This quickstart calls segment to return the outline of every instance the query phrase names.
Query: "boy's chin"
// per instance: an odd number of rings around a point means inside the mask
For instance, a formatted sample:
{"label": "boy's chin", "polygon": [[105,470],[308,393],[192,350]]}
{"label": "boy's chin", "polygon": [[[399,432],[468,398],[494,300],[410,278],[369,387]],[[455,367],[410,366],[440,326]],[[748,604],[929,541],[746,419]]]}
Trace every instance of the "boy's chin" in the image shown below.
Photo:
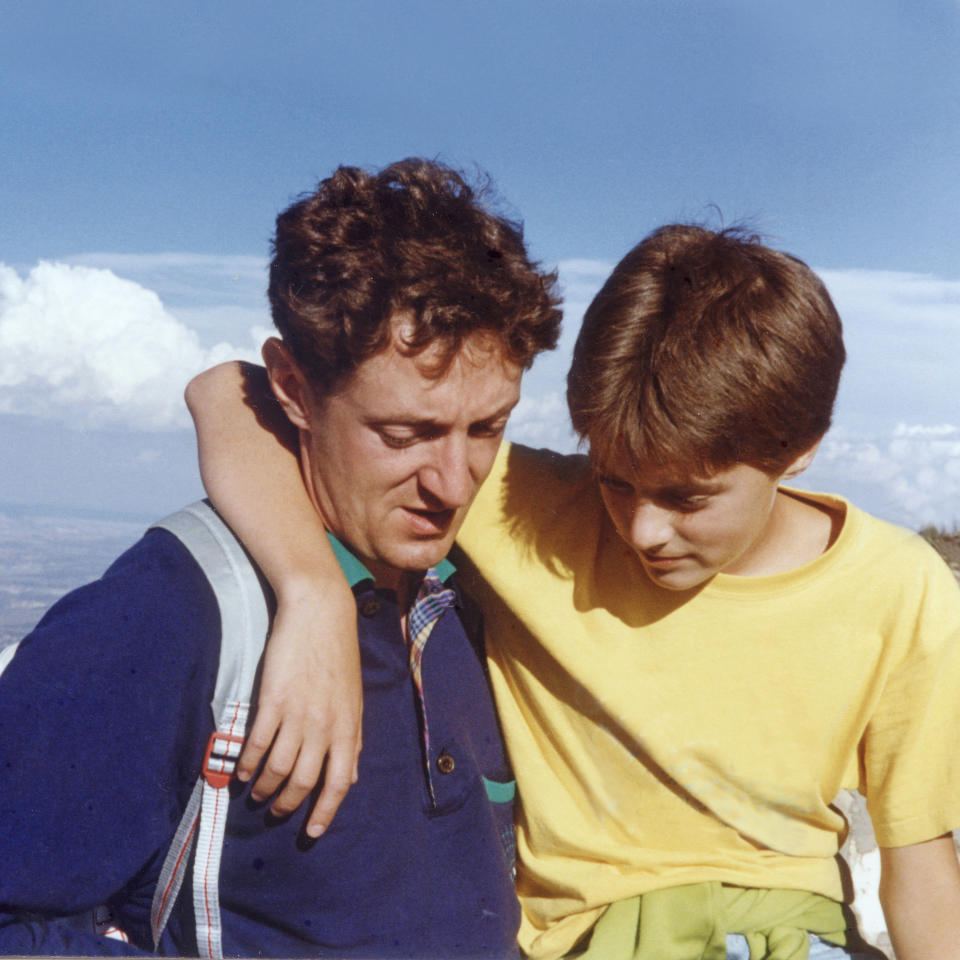
{"label": "boy's chin", "polygon": [[644,569],[648,577],[654,585],[664,589],[678,592],[695,589],[714,576],[715,571],[705,569],[697,565],[692,561],[684,561],[683,563],[669,568],[643,563]]}

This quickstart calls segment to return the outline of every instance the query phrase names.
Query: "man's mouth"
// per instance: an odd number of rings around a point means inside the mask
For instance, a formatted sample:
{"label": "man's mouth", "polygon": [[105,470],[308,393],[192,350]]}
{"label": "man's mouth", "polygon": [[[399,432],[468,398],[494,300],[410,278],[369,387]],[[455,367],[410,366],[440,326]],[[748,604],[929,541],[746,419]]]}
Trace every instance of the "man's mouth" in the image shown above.
{"label": "man's mouth", "polygon": [[455,509],[434,510],[421,508],[404,507],[411,528],[416,533],[423,536],[433,536],[445,534],[449,529],[455,515]]}

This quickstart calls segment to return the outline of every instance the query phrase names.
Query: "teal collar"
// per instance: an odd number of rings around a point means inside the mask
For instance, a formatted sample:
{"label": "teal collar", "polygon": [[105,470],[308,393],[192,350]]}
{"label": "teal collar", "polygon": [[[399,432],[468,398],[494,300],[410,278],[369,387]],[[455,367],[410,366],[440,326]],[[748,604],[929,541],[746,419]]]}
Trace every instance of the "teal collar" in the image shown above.
{"label": "teal collar", "polygon": [[[374,579],[362,562],[343,544],[332,534],[328,532],[327,535],[337,560],[350,587],[353,588],[362,581]],[[444,558],[434,568],[439,579],[445,582],[455,571],[455,567],[448,559]]]}

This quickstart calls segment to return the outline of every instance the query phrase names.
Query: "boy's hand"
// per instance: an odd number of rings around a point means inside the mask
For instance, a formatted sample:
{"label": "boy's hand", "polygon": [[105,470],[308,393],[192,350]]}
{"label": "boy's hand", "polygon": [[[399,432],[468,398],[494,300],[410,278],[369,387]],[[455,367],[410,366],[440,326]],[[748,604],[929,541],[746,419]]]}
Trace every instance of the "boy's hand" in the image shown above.
{"label": "boy's hand", "polygon": [[270,807],[277,816],[292,813],[315,787],[326,762],[323,788],[307,824],[307,835],[318,837],[329,825],[351,785],[356,782],[358,757],[361,747],[362,690],[356,630],[356,609],[350,592],[331,591],[321,596],[315,583],[278,598],[278,607],[265,657],[257,713],[238,763],[237,776],[241,781],[251,780],[266,755],[266,760],[250,793],[256,801],[266,800],[286,782]]}

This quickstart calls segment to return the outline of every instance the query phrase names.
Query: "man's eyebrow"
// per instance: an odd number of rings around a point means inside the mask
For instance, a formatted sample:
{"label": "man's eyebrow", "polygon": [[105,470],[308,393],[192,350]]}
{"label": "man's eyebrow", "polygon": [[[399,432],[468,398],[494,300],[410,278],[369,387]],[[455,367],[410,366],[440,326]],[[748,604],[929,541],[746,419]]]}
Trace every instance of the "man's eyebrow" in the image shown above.
{"label": "man's eyebrow", "polygon": [[[368,422],[376,424],[394,424],[401,425],[434,424],[443,422],[435,417],[428,417],[420,416],[415,413],[397,413],[380,416],[372,414],[367,418]],[[492,420],[510,414],[518,404],[520,400],[509,400],[499,407],[477,418],[478,421]]]}
{"label": "man's eyebrow", "polygon": [[[384,416],[370,415],[364,420],[369,426],[376,427],[396,426],[416,428],[432,428],[446,425],[446,421],[433,417],[425,417],[414,414],[395,414]],[[501,407],[478,418],[472,422],[479,423],[493,421],[509,416],[517,404],[511,401]]]}
{"label": "man's eyebrow", "polygon": [[478,418],[478,422],[493,420],[506,416],[509,416],[519,403],[520,397],[516,400],[511,400],[502,405],[501,407],[485,416]]}
{"label": "man's eyebrow", "polygon": [[409,426],[413,427],[428,426],[434,426],[440,423],[436,418],[430,417],[423,417],[412,414],[408,415],[398,414],[400,415],[378,416],[372,415],[366,418],[366,423],[374,427],[385,426]]}

